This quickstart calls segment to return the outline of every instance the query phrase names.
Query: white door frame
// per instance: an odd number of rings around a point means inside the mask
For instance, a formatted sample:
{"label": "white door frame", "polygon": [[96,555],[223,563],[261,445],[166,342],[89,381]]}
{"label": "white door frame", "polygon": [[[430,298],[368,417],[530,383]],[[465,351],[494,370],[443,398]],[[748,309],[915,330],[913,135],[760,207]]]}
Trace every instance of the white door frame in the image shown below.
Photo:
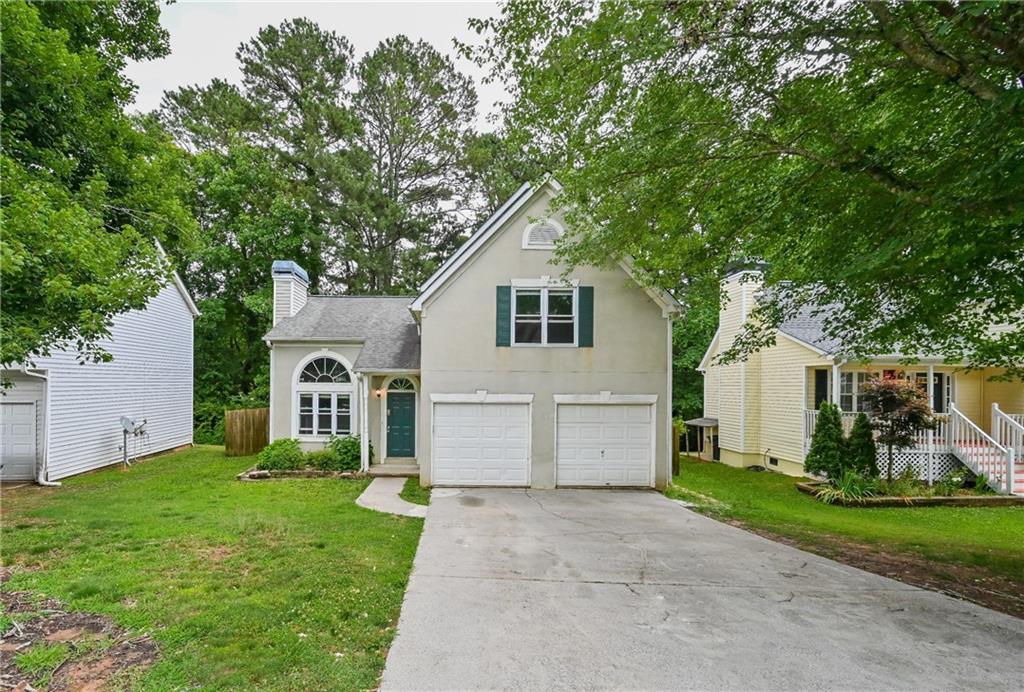
{"label": "white door frame", "polygon": [[[647,487],[656,487],[656,473],[657,407],[658,395],[639,395],[627,394],[617,395],[604,391],[596,395],[554,395],[555,408],[554,423],[554,447],[553,451],[554,471],[554,485],[558,487],[558,432],[559,406],[564,405],[617,405],[648,406],[650,410],[650,443],[651,459],[649,473],[649,483]],[[671,475],[671,467],[668,474]]]}
{"label": "white door frame", "polygon": [[[408,459],[416,460],[420,449],[419,435],[420,413],[420,384],[415,376],[410,374],[393,374],[386,377],[381,388],[382,396],[378,399],[380,408],[380,435],[382,451],[382,460],[389,457],[387,433],[387,397],[390,392],[389,386],[396,379],[407,379],[412,382],[414,387],[411,393],[414,395],[414,455]],[[409,390],[398,390],[399,393],[409,393]]]}
{"label": "white door frame", "polygon": [[435,427],[434,419],[435,415],[435,404],[440,403],[473,403],[496,404],[527,404],[527,482],[526,487],[532,487],[532,416],[533,394],[509,394],[489,393],[485,390],[477,390],[474,394],[456,393],[439,393],[430,395],[430,421],[431,441],[430,486],[435,486],[434,477],[435,473],[434,442],[433,434]]}

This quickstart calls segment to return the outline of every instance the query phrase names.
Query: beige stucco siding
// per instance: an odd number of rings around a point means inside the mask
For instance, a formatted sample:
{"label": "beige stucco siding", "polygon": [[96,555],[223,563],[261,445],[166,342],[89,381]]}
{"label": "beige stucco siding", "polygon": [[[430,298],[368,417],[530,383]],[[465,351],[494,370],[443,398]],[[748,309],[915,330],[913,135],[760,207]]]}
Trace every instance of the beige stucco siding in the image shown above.
{"label": "beige stucco siding", "polygon": [[[355,372],[351,370],[361,348],[361,344],[319,343],[313,344],[288,344],[276,343],[271,350],[271,405],[270,440],[297,437],[295,427],[295,386],[301,364],[314,355],[338,355],[350,369],[353,382],[352,397],[356,408],[363,416],[363,404],[355,383]],[[379,428],[379,407],[371,403],[369,414],[378,416],[370,419],[370,440],[374,441],[374,430]],[[304,440],[300,439],[302,447],[308,450],[322,448],[323,441]],[[353,433],[360,432],[357,421]]]}
{"label": "beige stucco siding", "polygon": [[421,481],[430,483],[430,395],[471,393],[481,389],[493,394],[532,394],[531,484],[536,487],[552,487],[555,482],[554,451],[555,394],[656,394],[656,482],[660,487],[667,481],[669,394],[668,368],[670,323],[649,296],[622,270],[579,267],[565,278],[578,279],[581,285],[594,287],[594,347],[499,347],[495,346],[496,286],[512,284],[513,279],[538,279],[544,276],[560,277],[564,268],[551,264],[552,251],[521,249],[523,232],[530,221],[547,213],[548,199],[545,192],[509,221],[453,277],[426,301],[422,315],[421,348],[421,401],[423,409],[419,424]]}

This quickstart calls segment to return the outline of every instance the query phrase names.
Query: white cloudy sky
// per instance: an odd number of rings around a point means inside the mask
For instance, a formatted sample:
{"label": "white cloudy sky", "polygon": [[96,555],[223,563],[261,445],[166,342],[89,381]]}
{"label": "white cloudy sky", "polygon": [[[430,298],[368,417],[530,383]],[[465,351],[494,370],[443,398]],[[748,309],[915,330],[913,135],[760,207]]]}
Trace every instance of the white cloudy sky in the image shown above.
{"label": "white cloudy sky", "polygon": [[163,59],[129,65],[126,75],[139,86],[134,108],[147,112],[158,106],[164,91],[191,84],[206,84],[216,76],[238,83],[240,74],[234,54],[238,45],[254,36],[261,27],[297,17],[308,17],[323,27],[346,37],[353,45],[357,57],[373,49],[383,38],[404,33],[414,40],[424,39],[456,60],[457,68],[475,79],[480,100],[478,126],[491,130],[484,118],[505,95],[501,85],[482,85],[483,72],[470,62],[458,58],[452,43],[453,37],[475,44],[481,39],[467,27],[467,18],[493,15],[498,11],[497,3],[480,1],[440,2],[435,0],[392,2],[350,2],[346,0],[247,0],[243,1],[179,0],[176,4],[161,8],[161,23],[169,31],[171,54]]}

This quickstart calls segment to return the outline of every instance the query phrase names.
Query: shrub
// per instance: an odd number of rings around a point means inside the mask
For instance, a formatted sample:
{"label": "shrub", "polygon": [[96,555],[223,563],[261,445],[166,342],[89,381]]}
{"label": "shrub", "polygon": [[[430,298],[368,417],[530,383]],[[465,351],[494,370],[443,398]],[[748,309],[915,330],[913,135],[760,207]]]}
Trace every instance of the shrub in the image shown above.
{"label": "shrub", "polygon": [[922,483],[919,481],[913,468],[908,466],[895,479],[888,479],[880,482],[880,488],[884,495],[895,497],[910,497],[921,496],[925,494],[925,490]]}
{"label": "shrub", "polygon": [[967,479],[967,472],[962,468],[951,471],[933,485],[935,494],[942,496],[952,496],[958,494],[959,491],[963,489]]}
{"label": "shrub", "polygon": [[257,456],[257,468],[263,470],[293,470],[303,468],[305,464],[305,456],[300,448],[298,440],[292,439],[281,439],[268,444]]}
{"label": "shrub", "polygon": [[837,479],[842,476],[843,458],[846,453],[846,448],[839,411],[835,405],[828,402],[823,402],[820,407],[817,423],[813,434],[810,448],[805,461],[805,468],[807,472],[819,475],[824,475],[831,479]]}
{"label": "shrub", "polygon": [[194,405],[193,415],[194,421],[193,441],[197,444],[224,444],[224,413],[225,407],[223,403],[218,401],[197,401]]}
{"label": "shrub", "polygon": [[340,471],[359,471],[361,464],[361,445],[359,436],[348,436],[344,437],[331,437],[324,451],[329,453],[325,458],[325,462],[329,464],[323,470]]}
{"label": "shrub", "polygon": [[877,449],[872,428],[869,420],[864,412],[860,412],[856,417],[847,442],[847,452],[842,463],[844,472],[848,468],[868,478],[876,478],[879,474],[877,462]]}
{"label": "shrub", "polygon": [[311,468],[322,470],[332,470],[334,454],[328,449],[310,451],[305,454],[304,465]]}
{"label": "shrub", "polygon": [[876,495],[879,488],[879,483],[877,479],[857,472],[853,470],[848,469],[843,472],[842,476],[819,490],[816,495],[821,501],[830,504],[840,501],[847,501],[858,500]]}

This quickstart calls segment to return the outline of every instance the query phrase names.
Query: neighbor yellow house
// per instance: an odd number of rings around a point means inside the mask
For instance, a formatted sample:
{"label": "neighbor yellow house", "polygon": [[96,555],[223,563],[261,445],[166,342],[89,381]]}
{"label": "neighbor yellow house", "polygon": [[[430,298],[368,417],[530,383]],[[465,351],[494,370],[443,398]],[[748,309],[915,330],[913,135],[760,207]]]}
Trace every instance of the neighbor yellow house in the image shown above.
{"label": "neighbor yellow house", "polygon": [[759,270],[742,270],[725,277],[718,329],[698,369],[704,374],[704,417],[690,422],[701,429],[701,454],[734,466],[761,466],[792,475],[804,475],[803,462],[822,401],[838,403],[846,430],[863,407],[862,388],[870,377],[899,376],[914,379],[924,388],[941,424],[935,432],[920,434],[917,445],[897,456],[897,472],[910,465],[924,478],[938,478],[963,463],[976,473],[984,473],[999,490],[1024,492],[1024,384],[1020,380],[996,381],[990,378],[1002,372],[994,369],[969,371],[936,358],[918,357],[915,365],[901,364],[902,354],[874,358],[868,363],[845,361],[837,345],[824,334],[827,316],[808,309],[781,325],[774,344],[751,355],[745,362],[719,364],[717,356],[731,345],[754,309],[761,287]]}

